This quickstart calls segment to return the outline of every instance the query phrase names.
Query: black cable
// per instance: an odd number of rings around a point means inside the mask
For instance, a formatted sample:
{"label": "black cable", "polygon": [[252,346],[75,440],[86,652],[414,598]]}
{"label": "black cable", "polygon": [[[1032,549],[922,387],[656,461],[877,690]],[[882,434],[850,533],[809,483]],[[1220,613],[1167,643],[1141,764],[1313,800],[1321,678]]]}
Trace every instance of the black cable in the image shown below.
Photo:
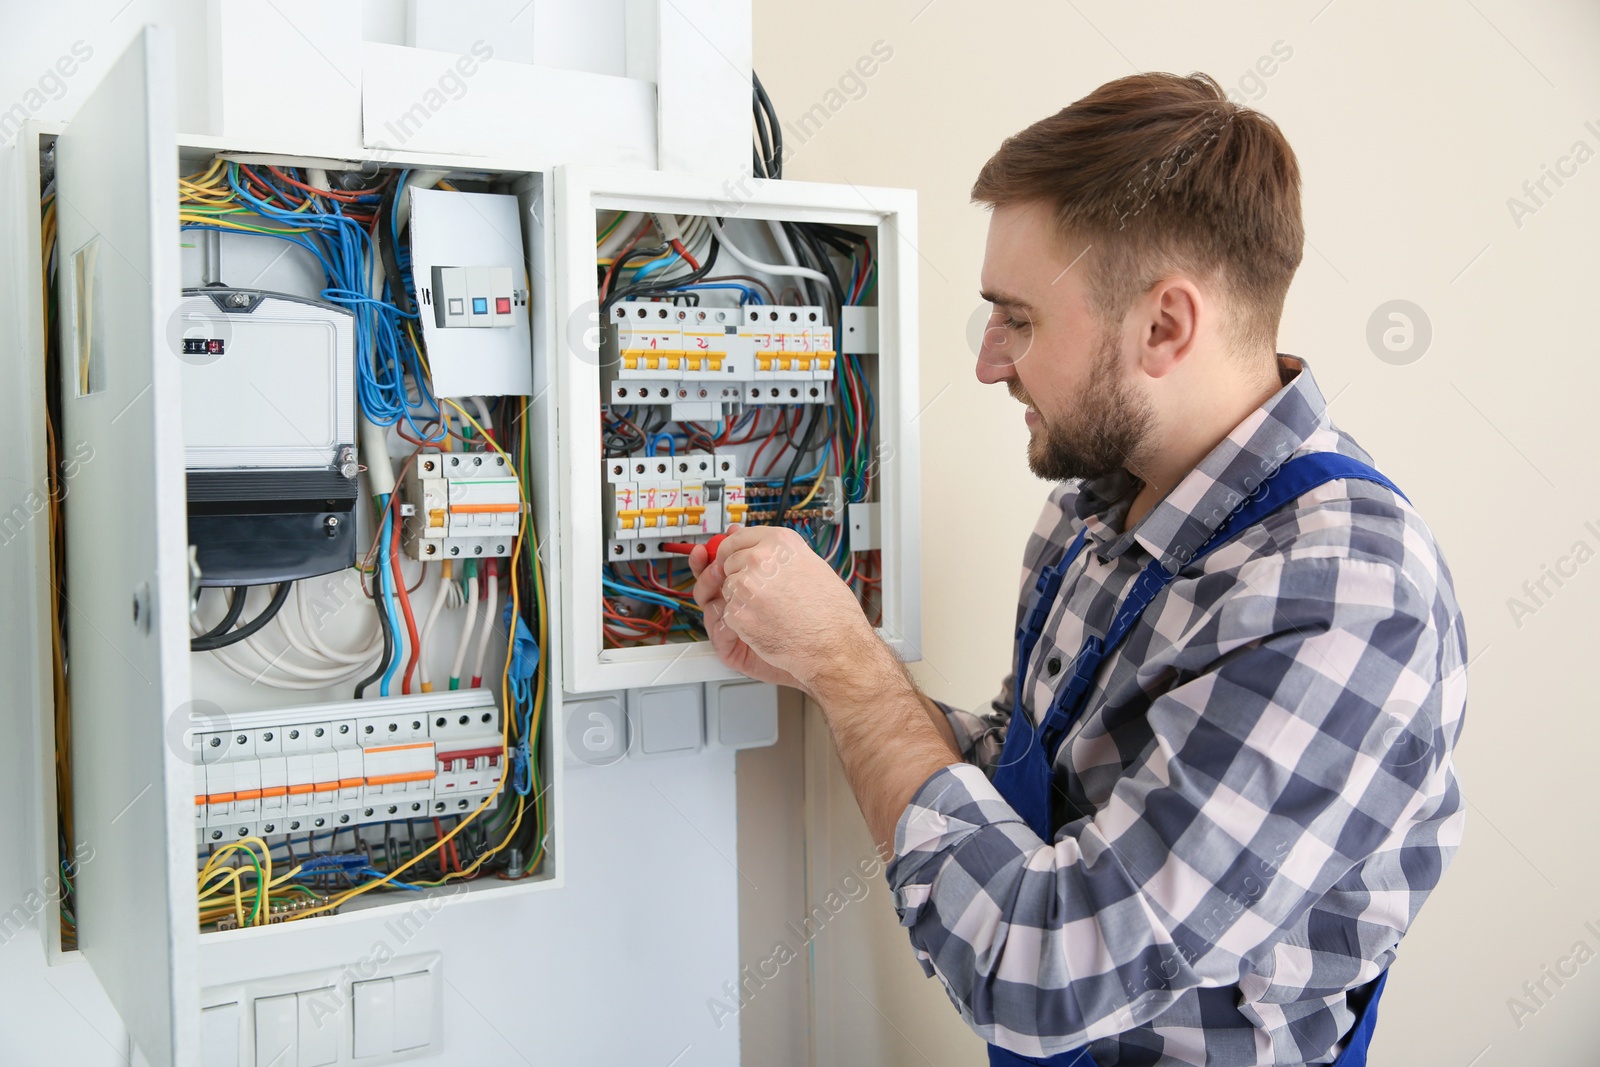
{"label": "black cable", "polygon": [[765,110],[762,106],[760,94],[756,92],[753,84],[752,91],[753,115],[756,139],[759,145],[754,146],[756,158],[754,172],[756,177],[767,178],[771,177],[773,151],[772,141]]}
{"label": "black cable", "polygon": [[829,279],[828,283],[836,304],[842,306],[844,302],[844,290],[830,258],[822,248],[817,236],[810,226],[803,224],[794,224],[794,229],[799,235],[806,250],[810,252],[817,266]]}
{"label": "black cable", "polygon": [[622,289],[613,289],[603,301],[600,310],[603,321],[610,322],[610,307],[622,300],[646,296],[663,295],[683,286],[694,284],[709,274],[720,250],[720,241],[713,235],[704,260],[700,267],[687,275],[658,283],[646,283]]}
{"label": "black cable", "polygon": [[800,443],[795,446],[794,456],[786,472],[773,520],[775,525],[784,525],[784,518],[793,483],[801,462],[807,452],[821,445],[812,445],[811,441],[822,413],[823,404],[815,404]]}
{"label": "black cable", "polygon": [[247,593],[247,586],[233,587],[230,591],[230,602],[226,614],[218,624],[200,636],[204,638],[209,638],[217,636],[230,630],[236,625],[242,613]]}
{"label": "black cable", "polygon": [[772,150],[767,168],[768,177],[779,180],[782,176],[783,157],[783,144],[781,126],[776,115],[775,109],[758,76],[752,70],[752,82],[756,98],[766,115],[769,124],[772,142]]}
{"label": "black cable", "polygon": [[258,616],[237,629],[220,634],[196,637],[191,640],[191,651],[196,652],[212,651],[238,643],[260,631],[278,612],[286,601],[293,582],[278,583],[270,603]]}
{"label": "black cable", "polygon": [[394,653],[394,638],[387,612],[382,605],[377,603],[375,589],[374,606],[379,618],[383,639],[383,652],[374,670],[370,675],[358,682],[354,690],[354,699],[362,699],[365,689],[383,676]]}

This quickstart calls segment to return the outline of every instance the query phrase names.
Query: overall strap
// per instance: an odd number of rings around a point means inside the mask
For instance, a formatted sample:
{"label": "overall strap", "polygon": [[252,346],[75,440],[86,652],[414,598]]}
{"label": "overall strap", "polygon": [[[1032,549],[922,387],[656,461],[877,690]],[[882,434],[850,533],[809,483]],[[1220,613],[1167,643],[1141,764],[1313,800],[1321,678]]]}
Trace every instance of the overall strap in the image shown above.
{"label": "overall strap", "polygon": [[1363,462],[1334,452],[1315,452],[1292,458],[1284,463],[1243,501],[1192,558],[1197,560],[1248,527],[1256,524],[1291,501],[1328,482],[1338,480],[1366,480],[1382,485],[1409,502],[1409,498],[1389,479]]}
{"label": "overall strap", "polygon": [[1020,692],[1023,678],[1028,668],[1029,662],[1059,593],[1065,572],[1079,554],[1086,540],[1087,526],[1083,526],[1060,559],[1044,569],[1039,575],[1026,612],[1016,634],[1018,657],[1015,682],[1016,690]]}
{"label": "overall strap", "polygon": [[[1380,484],[1406,499],[1401,491],[1383,475],[1363,462],[1332,452],[1314,452],[1287,460],[1236,508],[1186,563],[1195,562],[1298,497],[1328,482],[1338,480],[1365,480]],[[1066,733],[1082,712],[1084,701],[1104,660],[1119,646],[1157,595],[1176,577],[1178,570],[1169,571],[1159,558],[1151,561],[1137,577],[1116,613],[1104,638],[1090,635],[1074,659],[1072,673],[1057,694],[1042,731],[1045,750],[1052,759]]]}

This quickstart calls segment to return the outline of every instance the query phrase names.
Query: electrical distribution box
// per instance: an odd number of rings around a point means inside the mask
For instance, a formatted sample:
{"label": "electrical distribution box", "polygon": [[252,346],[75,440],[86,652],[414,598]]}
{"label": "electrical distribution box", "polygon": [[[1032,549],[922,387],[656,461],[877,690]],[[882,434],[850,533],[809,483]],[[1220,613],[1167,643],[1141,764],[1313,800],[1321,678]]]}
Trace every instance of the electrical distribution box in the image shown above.
{"label": "electrical distribution box", "polygon": [[[317,930],[376,928],[417,900],[442,900],[448,878],[497,850],[460,828],[507,797],[497,828],[538,819],[523,877],[463,879],[451,902],[559,891],[567,882],[566,766],[588,773],[623,760],[699,760],[776,739],[775,691],[727,671],[698,632],[680,577],[678,549],[740,523],[788,524],[830,558],[886,641],[907,658],[918,649],[915,198],[910,192],[761,181],[737,204],[708,178],[450,157],[336,160],[269,154],[175,132],[172,41],[146,29],[54,141],[57,220],[61,437],[93,452],[74,474],[61,537],[71,580],[71,823],[41,827],[41,869],[58,870],[57,836],[94,844],[93,861],[75,872],[73,918],[95,975],[149,1062],[195,1067],[205,1047],[281,1042],[307,988],[266,989],[251,1001],[198,995],[204,974],[236,974],[317,944]],[[393,209],[359,264],[362,282],[406,314],[374,320],[363,296],[341,309],[305,251],[300,290],[183,286],[178,175],[189,175],[182,226],[195,226],[195,181],[224,197],[243,167],[288,203],[334,198],[365,227]],[[312,583],[309,563],[226,579],[277,586],[270,624],[223,649],[192,651],[198,641],[248,628],[210,583],[226,575],[190,528],[208,509],[191,491],[211,471],[289,471],[327,480],[260,513],[316,517],[324,539],[357,565]],[[321,872],[299,897],[244,904],[229,885],[265,878],[232,861],[200,900],[195,886],[223,845],[261,838]],[[613,293],[596,290],[603,228],[659,226],[660,247],[617,271]],[[345,892],[376,870],[445,849],[453,825],[468,845],[403,892]],[[347,985],[373,1021],[401,1002],[398,973]],[[396,1022],[363,1030],[375,1056],[434,1046]],[[415,648],[437,617],[434,652],[402,663],[389,646]],[[757,266],[709,255],[713,232]],[[53,907],[41,918],[53,953],[63,930]],[[508,660],[537,672],[502,691]],[[223,234],[225,260],[260,237]],[[409,586],[418,600],[409,620],[391,606]],[[523,699],[539,683],[547,696],[535,717]],[[230,327],[186,330],[195,313]],[[291,438],[265,413],[274,408],[299,431]],[[44,707],[39,730],[49,744],[57,723]],[[762,270],[789,260],[813,276]],[[530,633],[531,603],[549,630]],[[54,812],[53,780],[40,798]]]}
{"label": "electrical distribution box", "polygon": [[[918,497],[915,197],[906,191],[755,180],[741,187],[751,195],[733,203],[713,181],[693,176],[565,167],[556,169],[557,249],[558,390],[564,469],[559,514],[567,627],[565,685],[573,694],[734,678],[699,631],[680,551],[736,524],[780,524],[797,530],[851,584],[881,636],[903,657],[916,658],[920,643]],[[627,286],[613,279],[617,257],[653,244]],[[870,535],[850,516],[875,515]]]}

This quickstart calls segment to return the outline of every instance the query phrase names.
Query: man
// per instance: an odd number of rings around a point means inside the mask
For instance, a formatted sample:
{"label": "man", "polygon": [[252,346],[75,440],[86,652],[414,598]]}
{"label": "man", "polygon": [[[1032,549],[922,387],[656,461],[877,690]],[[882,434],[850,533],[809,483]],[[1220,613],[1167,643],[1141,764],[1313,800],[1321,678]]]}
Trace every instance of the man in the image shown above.
{"label": "man", "polygon": [[972,196],[993,209],[981,282],[994,311],[976,371],[1026,405],[1031,469],[1057,485],[1025,550],[1016,660],[995,701],[972,715],[925,698],[868,625],[851,593],[793,532],[769,527],[738,530],[708,567],[703,549],[691,557],[711,639],[727,664],[754,677],[801,688],[821,706],[874,840],[894,842],[888,878],[918,957],[989,1046],[992,1064],[1363,1064],[1387,965],[1462,836],[1462,802],[1451,761],[1465,702],[1465,639],[1447,568],[1417,511],[1332,421],[1306,363],[1275,352],[1277,324],[1303,245],[1296,157],[1271,120],[1231,103],[1211,78],[1148,74],[1117,80],[1007,140],[981,171]]}

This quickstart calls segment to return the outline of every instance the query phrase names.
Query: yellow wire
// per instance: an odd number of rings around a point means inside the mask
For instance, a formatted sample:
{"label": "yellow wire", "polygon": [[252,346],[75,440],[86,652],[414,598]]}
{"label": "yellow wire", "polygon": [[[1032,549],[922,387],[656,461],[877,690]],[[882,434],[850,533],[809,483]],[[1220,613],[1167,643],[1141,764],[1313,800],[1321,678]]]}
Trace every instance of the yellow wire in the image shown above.
{"label": "yellow wire", "polygon": [[231,883],[234,897],[234,903],[233,908],[240,927],[245,926],[242,892],[239,876],[240,868],[227,868],[224,872],[224,880],[218,884],[218,889]]}
{"label": "yellow wire", "polygon": [[[256,925],[261,925],[270,903],[270,888],[275,885],[272,878],[271,849],[262,838],[253,836],[223,845],[213,853],[199,874],[197,887],[198,899],[206,900],[231,880],[237,894],[242,867],[219,867],[221,859],[238,851],[253,851],[249,846],[260,846],[263,885],[258,888],[258,893],[262,894],[261,906],[256,909]],[[226,872],[223,881],[207,892],[206,883],[218,872]],[[240,925],[245,925],[241,910]]]}
{"label": "yellow wire", "polygon": [[[801,500],[798,504],[794,505],[792,509],[797,511],[801,509],[815,497],[825,477],[825,472],[819,472],[819,476],[806,497]],[[782,516],[775,516],[775,521],[782,523]]]}
{"label": "yellow wire", "polygon": [[[386,875],[346,891],[326,903],[297,913],[297,918],[304,918],[339,907],[350,900],[391,882],[399,875],[447,844],[467,825],[477,819],[505,790],[509,774],[509,727],[513,705],[510,693],[510,671],[515,635],[514,624],[507,635],[506,661],[502,676],[502,775],[495,788],[472,812],[432,845]],[[500,843],[479,856],[467,870],[447,873],[439,883],[473,874],[489,858],[505,848],[514,837],[526,803],[519,795],[517,815],[511,829]],[[513,620],[519,613],[519,590],[517,578],[517,564],[523,549],[524,531],[520,529],[511,555],[510,584]],[[511,459],[500,446],[467,411],[454,401],[444,397],[444,403],[455,409],[461,418],[472,425],[487,443],[514,469]],[[527,501],[518,478],[519,500],[526,509]],[[537,545],[534,560],[537,566]]]}

